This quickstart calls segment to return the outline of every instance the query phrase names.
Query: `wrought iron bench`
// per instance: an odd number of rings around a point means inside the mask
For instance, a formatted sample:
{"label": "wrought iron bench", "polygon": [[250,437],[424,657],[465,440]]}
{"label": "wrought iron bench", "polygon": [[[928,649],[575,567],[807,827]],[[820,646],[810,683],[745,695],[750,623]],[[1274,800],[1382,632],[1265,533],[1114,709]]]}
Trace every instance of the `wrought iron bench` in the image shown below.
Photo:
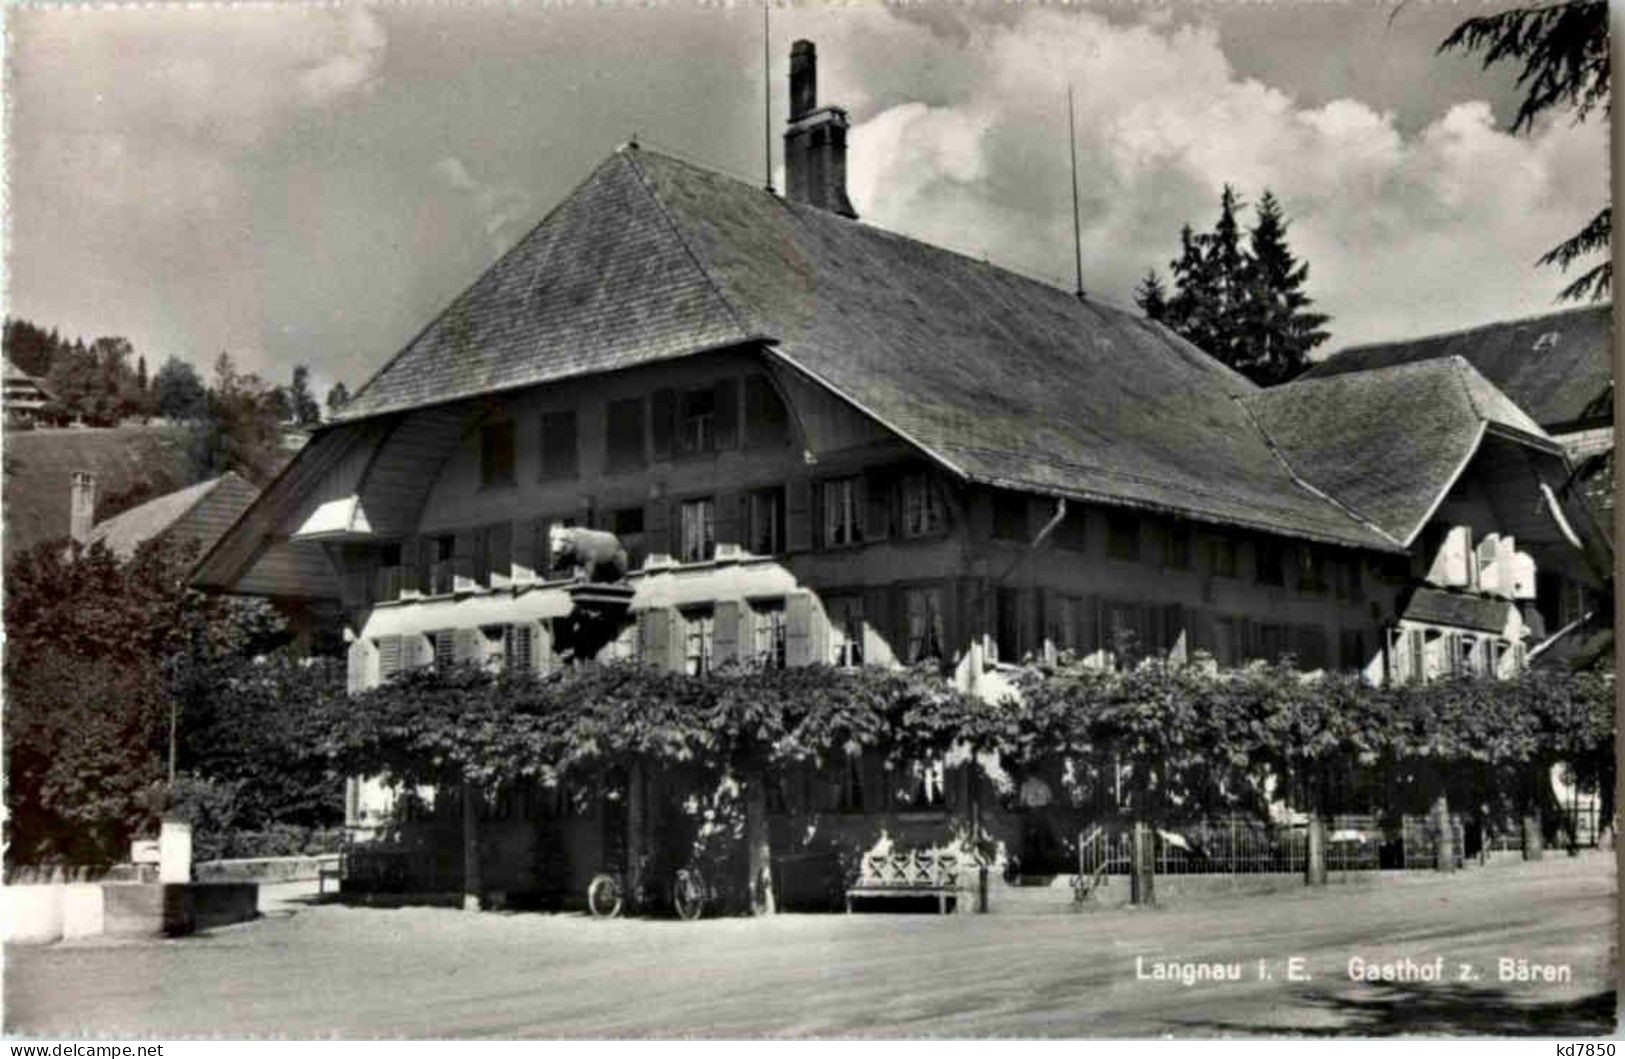
{"label": "wrought iron bench", "polygon": [[901,851],[889,853],[864,854],[857,881],[847,888],[845,899],[847,913],[851,913],[854,899],[861,897],[936,897],[940,913],[946,913],[949,898],[958,899],[960,863],[958,855],[949,853]]}

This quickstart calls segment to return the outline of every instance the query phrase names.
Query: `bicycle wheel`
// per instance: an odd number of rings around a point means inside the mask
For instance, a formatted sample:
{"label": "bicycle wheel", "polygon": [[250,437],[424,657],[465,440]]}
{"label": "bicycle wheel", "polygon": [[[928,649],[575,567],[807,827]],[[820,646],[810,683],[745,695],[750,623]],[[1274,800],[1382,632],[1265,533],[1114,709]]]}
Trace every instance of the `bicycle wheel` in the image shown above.
{"label": "bicycle wheel", "polygon": [[703,882],[698,871],[693,869],[682,869],[677,872],[673,885],[673,906],[680,919],[691,921],[698,919],[703,914],[706,896]]}
{"label": "bicycle wheel", "polygon": [[589,884],[587,894],[589,912],[596,918],[614,918],[622,912],[624,902],[620,880],[614,875],[606,873],[600,873],[593,878]]}

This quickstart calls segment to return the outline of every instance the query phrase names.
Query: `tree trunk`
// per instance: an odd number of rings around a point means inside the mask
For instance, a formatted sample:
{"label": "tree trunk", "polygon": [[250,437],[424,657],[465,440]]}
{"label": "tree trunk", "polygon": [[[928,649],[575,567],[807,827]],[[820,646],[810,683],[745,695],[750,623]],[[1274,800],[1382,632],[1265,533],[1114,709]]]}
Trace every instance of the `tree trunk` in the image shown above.
{"label": "tree trunk", "polygon": [[1324,800],[1322,787],[1318,773],[1313,773],[1307,787],[1308,815],[1306,841],[1305,883],[1309,886],[1325,886],[1329,880],[1326,860],[1326,823],[1324,813]]}
{"label": "tree trunk", "polygon": [[1455,861],[1454,836],[1447,795],[1441,791],[1436,798],[1431,812],[1436,836],[1436,870],[1445,873],[1453,872],[1456,866]]}
{"label": "tree trunk", "polygon": [[776,914],[776,906],[772,888],[771,861],[771,847],[768,822],[765,772],[755,771],[747,777],[745,785],[746,813],[746,832],[751,910],[753,915],[764,916]]}
{"label": "tree trunk", "polygon": [[478,911],[481,907],[481,895],[483,888],[480,860],[479,823],[479,792],[475,784],[464,782],[462,789],[463,885],[462,903],[464,911]]}
{"label": "tree trunk", "polygon": [[1151,905],[1155,903],[1154,888],[1155,866],[1154,844],[1155,834],[1145,821],[1137,818],[1132,824],[1131,839],[1131,905]]}
{"label": "tree trunk", "polygon": [[1537,767],[1532,769],[1526,780],[1526,785],[1522,801],[1521,829],[1522,833],[1523,859],[1527,861],[1543,860],[1544,846],[1539,780],[1545,773]]}
{"label": "tree trunk", "polygon": [[631,911],[641,911],[644,879],[645,839],[647,828],[647,815],[643,764],[635,759],[628,767],[625,774],[624,810],[626,815],[625,826],[625,868],[626,898]]}

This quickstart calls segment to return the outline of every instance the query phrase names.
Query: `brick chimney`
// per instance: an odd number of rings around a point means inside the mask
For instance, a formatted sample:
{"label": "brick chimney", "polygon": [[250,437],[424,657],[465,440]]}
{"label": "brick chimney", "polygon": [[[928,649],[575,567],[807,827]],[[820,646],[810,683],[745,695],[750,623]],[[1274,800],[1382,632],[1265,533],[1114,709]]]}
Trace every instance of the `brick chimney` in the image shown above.
{"label": "brick chimney", "polygon": [[82,545],[87,542],[93,525],[96,501],[96,480],[94,474],[86,471],[75,471],[71,476],[69,535],[73,542]]}
{"label": "brick chimney", "polygon": [[849,124],[847,113],[841,107],[817,107],[816,51],[812,41],[798,40],[792,46],[790,61],[790,105],[789,124],[784,136],[787,197],[794,201],[811,205],[852,218],[857,216],[846,194],[846,135]]}

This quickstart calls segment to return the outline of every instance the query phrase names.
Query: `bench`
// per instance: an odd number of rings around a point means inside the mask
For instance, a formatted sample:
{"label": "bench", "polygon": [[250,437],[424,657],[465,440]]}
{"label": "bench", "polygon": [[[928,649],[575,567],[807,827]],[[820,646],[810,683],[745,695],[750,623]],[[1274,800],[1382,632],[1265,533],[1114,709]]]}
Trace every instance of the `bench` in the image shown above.
{"label": "bench", "polygon": [[859,876],[846,892],[846,912],[851,913],[854,899],[860,897],[937,897],[940,913],[946,913],[949,897],[957,898],[959,887],[959,857],[950,853],[909,851],[865,854],[862,859]]}

